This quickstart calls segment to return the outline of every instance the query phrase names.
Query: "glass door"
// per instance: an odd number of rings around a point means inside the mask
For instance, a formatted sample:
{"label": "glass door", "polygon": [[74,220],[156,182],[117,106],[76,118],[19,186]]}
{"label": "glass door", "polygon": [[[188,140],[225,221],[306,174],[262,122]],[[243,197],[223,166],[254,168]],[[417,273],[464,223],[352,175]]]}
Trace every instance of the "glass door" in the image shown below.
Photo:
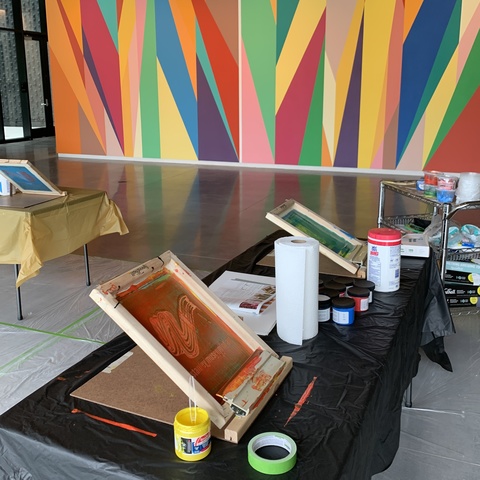
{"label": "glass door", "polygon": [[26,65],[31,128],[31,137],[49,136],[54,134],[53,112],[51,99],[48,58],[48,52],[46,39],[41,36],[27,35],[24,40]]}

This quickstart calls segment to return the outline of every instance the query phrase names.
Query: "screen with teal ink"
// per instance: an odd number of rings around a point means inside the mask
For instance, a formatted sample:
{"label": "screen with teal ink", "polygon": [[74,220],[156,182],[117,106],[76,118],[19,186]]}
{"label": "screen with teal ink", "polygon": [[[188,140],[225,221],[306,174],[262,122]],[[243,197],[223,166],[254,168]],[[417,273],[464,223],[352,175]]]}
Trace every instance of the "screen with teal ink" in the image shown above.
{"label": "screen with teal ink", "polygon": [[308,236],[317,240],[323,245],[342,257],[346,257],[351,252],[355,249],[355,245],[353,245],[347,240],[328,228],[316,222],[307,216],[295,210],[292,210],[281,218]]}
{"label": "screen with teal ink", "polygon": [[19,165],[4,165],[0,167],[0,173],[4,173],[11,181],[16,183],[21,189],[26,191],[31,190],[48,192],[52,190],[41,181],[33,174],[30,171],[27,167]]}

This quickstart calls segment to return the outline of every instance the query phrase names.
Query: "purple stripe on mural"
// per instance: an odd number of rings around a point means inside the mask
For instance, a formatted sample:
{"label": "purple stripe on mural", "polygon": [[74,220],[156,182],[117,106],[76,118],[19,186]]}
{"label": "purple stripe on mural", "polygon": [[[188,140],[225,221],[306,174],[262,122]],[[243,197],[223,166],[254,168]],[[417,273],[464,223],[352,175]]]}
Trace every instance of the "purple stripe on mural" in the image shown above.
{"label": "purple stripe on mural", "polygon": [[199,137],[198,144],[199,160],[238,162],[238,157],[227,132],[222,118],[220,114],[199,60],[197,59],[197,83],[198,105],[198,127]]}
{"label": "purple stripe on mural", "polygon": [[346,167],[357,168],[358,162],[359,121],[360,111],[361,70],[362,60],[363,38],[363,19],[359,34],[348,92],[344,111],[334,163],[334,167]]}

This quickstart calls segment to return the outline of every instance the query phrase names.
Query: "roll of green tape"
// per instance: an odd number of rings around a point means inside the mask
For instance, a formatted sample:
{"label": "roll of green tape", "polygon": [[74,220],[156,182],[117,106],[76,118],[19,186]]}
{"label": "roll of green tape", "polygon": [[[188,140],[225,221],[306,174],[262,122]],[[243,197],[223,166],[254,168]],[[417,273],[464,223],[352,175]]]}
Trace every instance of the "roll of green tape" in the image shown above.
{"label": "roll of green tape", "polygon": [[[248,445],[248,460],[250,465],[256,470],[262,473],[273,475],[285,473],[292,469],[296,463],[297,447],[294,441],[288,436],[284,434],[275,432],[270,432],[257,435],[251,439]],[[278,459],[267,459],[260,456],[256,452],[263,447],[268,447],[271,446],[280,447],[288,453],[285,457]]]}

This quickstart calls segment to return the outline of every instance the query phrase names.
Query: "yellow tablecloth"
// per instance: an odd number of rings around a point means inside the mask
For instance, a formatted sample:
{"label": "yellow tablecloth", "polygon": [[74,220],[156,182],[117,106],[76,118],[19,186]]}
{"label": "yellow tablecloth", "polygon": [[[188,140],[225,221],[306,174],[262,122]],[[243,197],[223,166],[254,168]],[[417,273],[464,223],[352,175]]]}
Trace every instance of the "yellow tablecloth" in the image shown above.
{"label": "yellow tablecloth", "polygon": [[110,200],[105,191],[61,187],[68,195],[50,200],[44,203],[25,208],[0,207],[0,263],[9,264],[20,264],[21,268],[17,280],[17,287],[27,280],[37,275],[44,262],[70,253],[100,236],[112,233],[127,234],[128,229],[116,204]]}

